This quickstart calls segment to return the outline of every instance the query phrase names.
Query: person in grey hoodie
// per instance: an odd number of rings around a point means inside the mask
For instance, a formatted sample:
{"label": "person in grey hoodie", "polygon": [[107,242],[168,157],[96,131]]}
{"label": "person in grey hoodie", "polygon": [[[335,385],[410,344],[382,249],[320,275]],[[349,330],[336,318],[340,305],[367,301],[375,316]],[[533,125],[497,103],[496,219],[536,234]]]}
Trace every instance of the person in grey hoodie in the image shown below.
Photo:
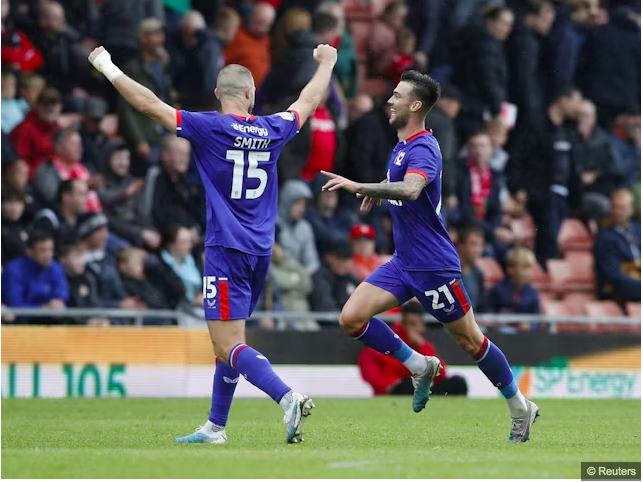
{"label": "person in grey hoodie", "polygon": [[277,240],[287,254],[291,256],[303,266],[308,273],[312,274],[319,268],[320,264],[315,242],[313,230],[310,224],[304,217],[308,200],[312,199],[312,193],[306,182],[299,180],[290,180],[285,183],[281,189],[277,224],[278,228]]}

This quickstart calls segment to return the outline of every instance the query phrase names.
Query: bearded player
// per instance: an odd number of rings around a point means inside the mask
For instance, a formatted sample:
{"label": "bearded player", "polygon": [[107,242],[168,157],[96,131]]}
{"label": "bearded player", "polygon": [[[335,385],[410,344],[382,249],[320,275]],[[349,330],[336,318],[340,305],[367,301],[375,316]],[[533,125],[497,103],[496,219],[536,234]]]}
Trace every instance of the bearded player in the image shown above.
{"label": "bearded player", "polygon": [[211,411],[208,421],[191,434],[175,440],[180,443],[203,443],[224,444],[228,441],[225,428],[236,385],[240,375],[267,394],[282,407],[287,431],[287,443],[303,442],[303,422],[314,406],[311,398],[293,391],[275,373],[266,357],[245,343],[245,321],[253,311],[264,285],[270,263],[277,215],[277,160],[284,144],[291,140],[319,105],[329,85],[337,56],[336,49],[327,45],[319,45],[312,54],[319,65],[314,76],[288,111],[264,117],[251,116],[256,91],[252,74],[240,65],[227,65],[218,75],[215,93],[221,104],[220,112],[190,112],[178,110],[164,103],[148,89],[129,78],[112,62],[109,54],[102,46],[90,53],[89,59],[95,68],[105,76],[134,108],[157,121],[169,131],[190,141],[206,194],[207,223],[205,240],[204,307],[209,331],[217,361],[213,387]]}
{"label": "bearded player", "polygon": [[472,357],[485,375],[501,392],[507,401],[512,421],[509,442],[524,442],[528,440],[531,426],[539,414],[538,406],[524,397],[518,388],[504,353],[482,334],[474,318],[468,295],[461,280],[461,266],[457,252],[441,219],[441,193],[442,159],[437,141],[425,127],[425,118],[440,96],[440,85],[430,77],[414,71],[406,71],[388,102],[391,109],[390,123],[397,131],[399,141],[390,157],[386,181],[378,184],[361,184],[331,173],[324,173],[331,178],[322,189],[331,191],[343,188],[363,199],[361,211],[369,211],[379,200],[388,200],[393,223],[393,231],[396,250],[392,259],[372,273],[354,292],[342,310],[339,322],[344,330],[367,346],[397,359],[405,365],[413,375],[415,389],[412,405],[415,412],[423,410],[429,398],[431,383],[441,367],[436,357],[424,357],[407,346],[385,323],[374,316],[416,297],[432,315],[446,327],[460,347]]}

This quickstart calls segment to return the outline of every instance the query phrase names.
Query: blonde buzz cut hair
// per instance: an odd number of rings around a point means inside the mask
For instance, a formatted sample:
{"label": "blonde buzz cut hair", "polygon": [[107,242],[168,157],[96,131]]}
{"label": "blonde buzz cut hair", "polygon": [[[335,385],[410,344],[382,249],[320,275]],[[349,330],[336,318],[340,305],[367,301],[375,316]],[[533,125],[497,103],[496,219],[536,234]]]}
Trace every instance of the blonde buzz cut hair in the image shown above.
{"label": "blonde buzz cut hair", "polygon": [[254,80],[251,73],[247,68],[237,64],[231,64],[224,67],[219,73],[217,79],[217,88],[220,98],[239,98],[243,100],[245,89],[254,87]]}
{"label": "blonde buzz cut hair", "polygon": [[507,253],[506,258],[506,265],[514,267],[517,266],[532,266],[536,263],[536,259],[534,253],[530,249],[523,247],[516,247],[518,248],[513,248]]}

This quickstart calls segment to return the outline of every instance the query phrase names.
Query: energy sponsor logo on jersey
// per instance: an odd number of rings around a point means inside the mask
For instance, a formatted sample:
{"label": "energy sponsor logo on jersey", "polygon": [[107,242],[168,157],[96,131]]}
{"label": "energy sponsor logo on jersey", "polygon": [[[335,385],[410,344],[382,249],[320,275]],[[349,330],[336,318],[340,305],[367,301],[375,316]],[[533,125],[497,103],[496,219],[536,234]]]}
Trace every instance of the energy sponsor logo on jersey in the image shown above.
{"label": "energy sponsor logo on jersey", "polygon": [[261,127],[253,125],[246,125],[240,124],[235,122],[230,125],[233,129],[243,133],[249,134],[253,134],[258,135],[266,138],[269,134],[268,130],[264,127]]}

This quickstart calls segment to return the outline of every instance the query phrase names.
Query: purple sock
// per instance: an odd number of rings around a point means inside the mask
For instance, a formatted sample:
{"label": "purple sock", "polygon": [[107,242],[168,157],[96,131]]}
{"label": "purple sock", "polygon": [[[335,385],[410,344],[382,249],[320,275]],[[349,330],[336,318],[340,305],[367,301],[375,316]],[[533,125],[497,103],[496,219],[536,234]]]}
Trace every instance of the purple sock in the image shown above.
{"label": "purple sock", "polygon": [[214,424],[222,427],[226,426],[230,409],[232,403],[235,390],[239,380],[239,372],[218,359],[217,358],[213,386],[211,409],[209,420]]}
{"label": "purple sock", "polygon": [[291,390],[277,375],[273,370],[270,363],[266,357],[251,347],[243,343],[239,343],[231,350],[228,361],[231,367],[232,367],[245,376],[248,381],[267,394],[279,404],[284,395],[291,391]]}
{"label": "purple sock", "polygon": [[517,393],[518,389],[513,376],[511,369],[503,352],[485,336],[481,347],[477,354],[473,357],[480,369],[491,382],[495,386],[501,391],[505,398],[511,398]]}
{"label": "purple sock", "polygon": [[403,363],[409,359],[413,352],[411,348],[399,338],[385,322],[377,318],[371,318],[369,322],[357,332],[351,335],[356,339],[379,352],[384,354],[391,355]]}

